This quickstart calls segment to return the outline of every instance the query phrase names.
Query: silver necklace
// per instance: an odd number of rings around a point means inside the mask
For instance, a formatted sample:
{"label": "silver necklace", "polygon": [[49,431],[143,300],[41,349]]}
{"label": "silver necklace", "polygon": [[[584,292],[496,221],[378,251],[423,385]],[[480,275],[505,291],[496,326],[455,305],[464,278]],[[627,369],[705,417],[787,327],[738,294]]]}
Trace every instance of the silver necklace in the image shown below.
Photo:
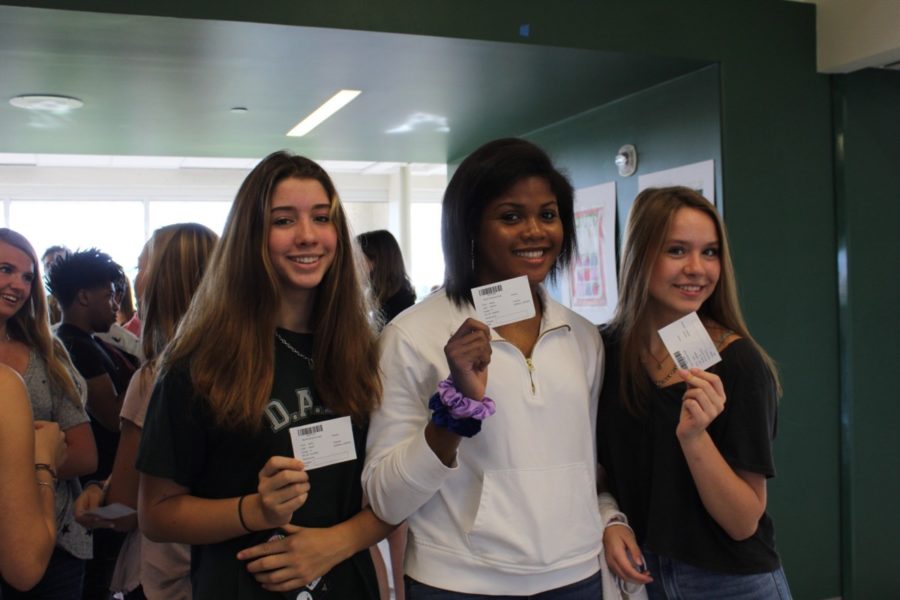
{"label": "silver necklace", "polygon": [[286,340],[276,331],[275,334],[276,339],[284,345],[288,349],[296,355],[301,358],[307,361],[307,362],[311,370],[314,368],[314,363],[313,359],[306,355],[302,353],[298,350]]}

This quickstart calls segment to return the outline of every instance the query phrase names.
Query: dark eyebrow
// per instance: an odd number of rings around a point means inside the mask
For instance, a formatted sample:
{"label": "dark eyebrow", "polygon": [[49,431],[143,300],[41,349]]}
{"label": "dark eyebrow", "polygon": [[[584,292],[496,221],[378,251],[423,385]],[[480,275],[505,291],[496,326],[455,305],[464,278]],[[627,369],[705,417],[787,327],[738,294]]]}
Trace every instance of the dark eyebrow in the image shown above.
{"label": "dark eyebrow", "polygon": [[[669,238],[666,243],[678,243],[687,245],[693,243],[686,240],[679,239],[673,238]],[[712,241],[702,245],[720,245],[720,243],[717,239],[716,241]]]}
{"label": "dark eyebrow", "polygon": [[[525,202],[517,202],[513,200],[506,200],[496,205],[496,209],[501,209],[506,207],[513,208],[521,208],[525,206]],[[541,204],[540,207],[542,209],[547,208],[553,206],[558,206],[558,201],[554,199]]]}

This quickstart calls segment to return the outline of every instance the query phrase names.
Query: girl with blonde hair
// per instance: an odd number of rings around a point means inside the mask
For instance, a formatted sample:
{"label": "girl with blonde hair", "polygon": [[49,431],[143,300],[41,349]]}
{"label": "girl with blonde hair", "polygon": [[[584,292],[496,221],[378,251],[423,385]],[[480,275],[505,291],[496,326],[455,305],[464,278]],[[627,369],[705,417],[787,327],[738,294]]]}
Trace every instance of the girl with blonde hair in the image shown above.
{"label": "girl with blonde hair", "polygon": [[118,503],[137,508],[138,474],[134,466],[159,358],[187,309],[204,273],[218,236],[205,226],[194,223],[170,225],[156,230],[141,253],[135,287],[139,294],[143,323],[142,346],[146,361],[132,378],[125,395],[121,415],[121,435],[111,476],[106,482],[87,487],[77,501],[75,514],[81,523],[90,527],[108,527],[131,532],[124,543],[113,575],[111,589],[127,598],[183,600],[192,596],[188,575],[190,564],[189,548],[178,544],[157,544],[147,539],[136,529],[136,519],[130,518],[110,521],[89,515],[92,509],[105,504]]}
{"label": "girl with blonde hair", "polygon": [[[56,497],[57,531],[56,545],[44,578],[28,593],[28,598],[80,598],[86,560],[92,557],[91,539],[85,529],[74,521],[73,502],[81,490],[78,477],[94,472],[97,464],[97,451],[83,402],[84,381],[78,376],[62,343],[51,334],[45,293],[40,271],[41,264],[32,246],[24,236],[10,229],[0,228],[0,362],[12,368],[21,375],[27,388],[34,419],[55,422],[66,434],[68,449],[65,461],[61,462],[54,474]],[[4,583],[2,587],[4,597],[17,598],[16,592]]]}
{"label": "girl with blonde hair", "polygon": [[[774,527],[766,509],[766,479],[775,475],[772,452],[779,387],[775,363],[751,337],[740,309],[725,228],[715,208],[700,194],[683,186],[643,190],[636,199],[628,219],[621,260],[619,304],[613,320],[603,332],[608,354],[597,425],[598,454],[609,488],[623,512],[604,531],[605,556],[611,570],[626,582],[646,583],[649,598],[790,598],[790,594],[774,543]],[[667,351],[657,330],[695,311],[723,359],[707,371],[679,369]]]}

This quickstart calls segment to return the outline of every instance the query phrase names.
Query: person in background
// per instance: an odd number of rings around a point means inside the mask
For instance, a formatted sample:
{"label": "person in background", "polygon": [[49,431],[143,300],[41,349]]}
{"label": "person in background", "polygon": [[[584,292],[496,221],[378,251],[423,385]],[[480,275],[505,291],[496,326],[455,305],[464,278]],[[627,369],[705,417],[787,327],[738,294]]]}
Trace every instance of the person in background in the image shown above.
{"label": "person in background", "polygon": [[[402,253],[394,236],[388,230],[375,230],[358,235],[356,239],[367,261],[369,269],[369,281],[370,291],[379,308],[379,319],[381,328],[408,307],[415,305],[416,295],[405,269]],[[387,538],[395,600],[404,600],[405,596],[403,585],[403,559],[405,550],[407,533],[406,524],[401,524]],[[379,580],[382,597],[387,599],[390,593],[386,566],[380,551],[373,547],[373,559]]]}
{"label": "person in background", "polygon": [[[44,273],[49,272],[51,266],[58,257],[67,255],[71,252],[65,245],[55,245],[47,248],[41,258]],[[54,297],[48,296],[47,301],[50,321],[50,325],[54,325],[60,322],[61,318],[61,312],[58,303]]]}
{"label": "person in background", "polygon": [[33,422],[27,390],[20,376],[13,369],[0,364],[0,395],[3,399],[3,417],[0,421],[0,478],[4,482],[0,489],[0,564],[0,574],[9,593],[29,590],[42,579],[55,547],[56,535],[56,512],[55,493],[58,466],[65,461],[65,436],[54,422]]}
{"label": "person in background", "polygon": [[[142,252],[141,268],[136,278],[141,292],[140,304],[145,319],[142,340],[146,362],[132,378],[125,396],[121,416],[121,436],[111,476],[104,484],[88,486],[76,502],[76,515],[80,522],[89,527],[111,527],[114,523],[93,517],[88,512],[107,503],[119,503],[137,509],[138,473],[134,467],[135,459],[155,377],[158,359],[187,309],[204,273],[217,238],[211,230],[197,223],[170,225],[156,230]],[[158,544],[149,540],[136,529],[136,519],[120,524],[118,530],[131,530],[119,556],[111,586],[113,592],[121,592],[124,599],[185,600],[191,597],[189,548],[181,544]]]}
{"label": "person in background", "polygon": [[376,230],[357,235],[357,241],[367,260],[369,271],[370,290],[379,307],[383,325],[387,323],[404,310],[416,302],[416,294],[405,269],[402,253],[394,236],[388,230]]}
{"label": "person in background", "polygon": [[[626,516],[605,529],[604,542],[609,568],[626,582],[645,583],[650,598],[728,599],[732,598],[787,599],[790,593],[775,545],[773,522],[766,511],[766,480],[775,474],[772,450],[780,388],[774,362],[751,336],[742,316],[724,223],[712,204],[690,188],[673,187],[643,190],[636,199],[629,215],[622,251],[618,307],[614,317],[603,333],[609,355],[597,422],[598,455],[609,487]],[[678,368],[657,331],[695,311],[723,360],[706,370]]]}
{"label": "person in background", "polygon": [[82,401],[84,382],[78,377],[63,345],[50,332],[44,288],[40,279],[40,263],[31,244],[20,233],[4,228],[0,230],[0,362],[15,370],[24,380],[34,418],[40,421],[52,421],[67,434],[69,448],[65,459],[54,468],[53,478],[55,483],[57,530],[56,545],[45,575],[27,594],[21,595],[4,584],[3,593],[6,598],[26,597],[30,598],[75,599],[80,598],[86,559],[92,557],[91,540],[87,531],[75,522],[73,504],[81,489],[78,477],[95,471],[97,463],[97,453],[92,433]]}
{"label": "person in background", "polygon": [[[376,344],[361,283],[362,271],[338,196],[330,177],[312,160],[278,151],[263,159],[249,174],[239,190],[207,272],[189,308],[160,361],[158,378],[146,416],[137,462],[140,478],[139,518],[149,539],[192,544],[193,598],[246,599],[295,598],[376,599],[378,591],[369,548],[392,530],[363,505],[360,479],[369,413],[381,398]],[[302,443],[325,430],[338,433],[344,449],[354,449],[343,461],[307,471],[303,459],[315,459],[306,449],[296,458],[291,439]]]}
{"label": "person in background", "polygon": [[[115,284],[123,276],[121,268],[106,254],[95,249],[74,252],[57,260],[52,266],[47,278],[48,287],[60,303],[64,315],[56,334],[67,348],[75,366],[87,383],[87,410],[91,417],[91,427],[97,444],[98,458],[97,470],[83,481],[105,480],[111,472],[119,437],[119,415],[127,386],[138,365],[135,357],[98,338],[95,334],[107,332],[115,322],[117,307]],[[124,536],[119,532],[107,530],[96,530],[93,535],[94,556],[87,566],[85,574],[84,599],[89,600],[107,597],[112,574]]]}
{"label": "person in background", "polygon": [[[388,523],[407,522],[409,533],[405,562],[407,598],[483,598],[494,596],[563,600],[599,598],[602,525],[597,504],[594,424],[602,371],[603,348],[596,327],[549,297],[542,283],[567,265],[575,255],[574,190],[541,149],[522,139],[501,139],[483,145],[462,162],[449,183],[443,200],[442,239],[446,264],[445,286],[385,325],[380,340],[384,401],[372,416],[363,481],[375,514]],[[534,315],[493,329],[479,319],[473,305],[472,288],[524,276]]]}
{"label": "person in background", "polygon": [[135,307],[131,284],[125,276],[117,286],[117,292],[119,295],[119,308],[116,323],[123,328],[139,338],[141,333],[140,320]]}

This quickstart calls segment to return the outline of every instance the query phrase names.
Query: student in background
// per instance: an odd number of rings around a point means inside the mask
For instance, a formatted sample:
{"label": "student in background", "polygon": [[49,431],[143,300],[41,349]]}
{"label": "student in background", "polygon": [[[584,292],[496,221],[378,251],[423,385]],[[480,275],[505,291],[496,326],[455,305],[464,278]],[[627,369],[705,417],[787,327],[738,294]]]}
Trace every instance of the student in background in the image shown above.
{"label": "student in background", "polygon": [[[595,326],[549,298],[542,283],[570,262],[575,253],[574,190],[541,149],[522,139],[502,139],[483,145],[463,161],[448,184],[443,203],[442,240],[446,264],[445,286],[393,320],[381,334],[381,367],[385,388],[383,405],[372,416],[363,480],[375,513],[389,523],[407,522],[409,534],[405,564],[407,598],[482,598],[491,595],[563,600],[601,597],[600,562],[602,527],[597,506],[594,423],[602,369],[602,345]],[[535,316],[491,329],[477,318],[470,289],[525,275]]]}
{"label": "student in background", "polygon": [[[405,268],[402,254],[399,245],[393,235],[388,230],[375,230],[357,235],[357,241],[366,259],[369,269],[369,280],[370,292],[379,307],[379,319],[381,328],[408,307],[415,305],[416,295]],[[396,600],[404,600],[405,596],[403,585],[403,562],[407,533],[405,523],[390,534],[387,539],[394,592]],[[382,597],[387,598],[390,593],[386,565],[378,548],[373,548],[373,557]]]}
{"label": "student in background", "polygon": [[30,589],[41,580],[55,547],[56,535],[56,509],[55,502],[56,474],[65,457],[65,436],[54,422],[33,422],[26,388],[20,376],[13,369],[0,364],[0,396],[4,401],[3,417],[0,421],[0,478],[4,482],[0,489],[0,564],[0,575],[9,594]]}
{"label": "student in background", "polygon": [[135,300],[131,284],[127,277],[123,277],[121,281],[117,286],[117,293],[119,293],[119,309],[117,312],[117,317],[116,324],[139,338],[141,333],[141,326],[135,306]]}
{"label": "student in background", "polygon": [[[241,185],[207,274],[159,365],[159,375],[144,425],[137,466],[141,472],[139,512],[144,533],[153,540],[192,543],[192,581],[194,598],[259,599],[290,597],[376,599],[378,590],[368,549],[391,530],[363,506],[360,480],[369,412],[381,401],[376,346],[345,215],[332,182],[321,166],[305,158],[278,151],[262,160]],[[291,427],[336,427],[342,424],[348,427],[357,458],[310,471],[293,453]]]}
{"label": "student in background", "polygon": [[[81,490],[78,478],[95,471],[97,463],[97,450],[82,400],[84,384],[78,376],[63,345],[50,334],[45,293],[40,278],[40,265],[32,245],[17,232],[5,228],[0,231],[0,362],[16,370],[24,380],[31,406],[31,412],[36,420],[54,422],[67,434],[69,447],[66,459],[59,464],[54,475],[58,537],[46,575],[25,597],[32,598],[64,598],[76,600],[80,598],[86,560],[92,557],[92,544],[88,532],[74,521],[73,502]],[[4,584],[4,596],[10,598],[21,597]]]}
{"label": "student in background", "polygon": [[[106,479],[110,474],[119,438],[119,414],[128,384],[138,365],[135,357],[100,339],[96,334],[107,332],[115,322],[117,307],[115,284],[123,276],[121,268],[106,254],[95,248],[71,253],[55,261],[47,277],[48,287],[59,302],[63,313],[62,321],[57,330],[57,336],[65,345],[75,366],[88,385],[86,407],[91,417],[91,426],[97,446],[98,458],[97,470],[82,481]],[[112,574],[124,536],[118,531],[98,530],[93,533],[93,559],[88,563],[85,575],[84,600],[106,599]]]}
{"label": "student in background", "polygon": [[[58,257],[67,255],[70,251],[65,245],[55,245],[47,248],[41,258],[44,273],[48,273],[52,264]],[[58,303],[54,297],[50,296],[47,299],[50,323],[51,326],[60,322],[62,315]]]}
{"label": "student in background", "polygon": [[[88,511],[108,503],[119,503],[137,509],[138,475],[134,465],[159,358],[187,309],[203,275],[217,239],[217,235],[203,225],[190,223],[171,225],[156,230],[142,252],[141,269],[137,276],[142,294],[140,304],[144,316],[143,353],[148,359],[132,378],[125,395],[121,416],[121,436],[111,476],[106,482],[87,487],[76,502],[76,515],[81,523],[90,527],[112,527],[118,524],[89,516]],[[128,600],[146,597],[152,600],[185,600],[191,597],[189,547],[179,544],[156,544],[140,534],[136,519],[132,518],[116,527],[129,533],[120,553],[110,588]]]}
{"label": "student in background", "polygon": [[[741,313],[724,224],[712,204],[695,191],[681,187],[642,190],[631,208],[623,246],[617,314],[604,332],[608,359],[597,424],[598,453],[609,487],[628,519],[607,527],[603,538],[610,569],[625,581],[647,584],[649,598],[727,599],[732,598],[783,599],[791,597],[775,546],[773,523],[767,512],[766,479],[775,475],[772,452],[779,387],[775,363],[751,337]],[[706,371],[678,369],[657,331],[696,310],[723,360]]]}
{"label": "student in background", "polygon": [[378,304],[383,324],[387,323],[404,310],[415,303],[416,295],[405,268],[402,253],[394,236],[388,230],[375,230],[358,235],[357,240],[369,266],[369,278],[371,293]]}

